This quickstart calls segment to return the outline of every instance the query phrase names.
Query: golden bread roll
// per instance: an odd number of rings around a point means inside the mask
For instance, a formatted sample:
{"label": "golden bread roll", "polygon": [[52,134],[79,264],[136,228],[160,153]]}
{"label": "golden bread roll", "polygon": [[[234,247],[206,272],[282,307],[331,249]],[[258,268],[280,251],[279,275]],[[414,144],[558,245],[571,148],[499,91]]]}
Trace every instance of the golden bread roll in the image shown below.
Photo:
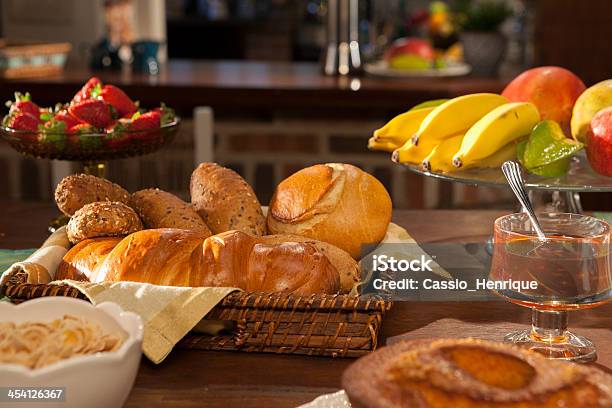
{"label": "golden bread roll", "polygon": [[514,408],[547,407],[612,407],[612,376],[594,367],[557,360],[551,360],[537,353],[508,344],[472,339],[441,339],[404,341],[381,349],[356,361],[343,373],[342,384],[354,408],[415,407],[432,408],[463,407],[484,408],[495,407]]}
{"label": "golden bread roll", "polygon": [[383,185],[374,177],[351,164],[319,164],[301,170],[287,178],[279,184],[271,200],[267,217],[267,226],[270,234],[295,234],[330,243],[348,252],[355,260],[361,257],[362,245],[377,244],[383,239],[391,219],[392,205],[390,197]]}
{"label": "golden bread roll", "polygon": [[[55,276],[55,280],[61,280],[68,279],[82,281],[90,281],[93,273],[96,269],[97,265],[106,258],[106,257],[124,237],[106,237],[104,238],[88,239],[80,242],[70,249],[63,258]],[[88,256],[83,256],[86,252]]]}
{"label": "golden bread roll", "polygon": [[258,236],[265,235],[265,221],[260,204],[253,190],[243,178],[232,170],[213,163],[202,163],[192,173],[190,184],[191,201],[195,209],[209,227],[214,234],[216,234],[230,230],[239,230]]}
{"label": "golden bread roll", "polygon": [[212,286],[235,287],[250,291],[281,292],[300,294],[322,293],[333,294],[339,291],[339,279],[338,272],[323,253],[310,243],[295,243],[269,244],[261,241],[261,238],[239,231],[230,231],[207,238],[202,232],[179,229],[148,229],[131,234],[120,241],[108,252],[110,244],[108,237],[83,241],[68,251],[59,267],[58,274],[65,279],[87,278],[92,282],[113,281],[130,281],[173,286]]}
{"label": "golden bread roll", "polygon": [[297,235],[282,234],[280,235],[269,235],[261,237],[260,242],[268,244],[278,244],[290,242],[307,242],[312,244],[321,252],[326,256],[339,273],[340,283],[340,293],[350,293],[354,286],[361,281],[361,274],[359,264],[345,251],[329,243]]}
{"label": "golden bread roll", "polygon": [[121,236],[130,234],[143,229],[142,223],[139,217],[133,209],[122,203],[116,202],[101,201],[87,204],[80,209],[76,211],[69,221],[66,230],[69,241],[74,244],[86,239],[91,238],[109,236]]}
{"label": "golden bread roll", "polygon": [[58,207],[64,214],[71,216],[85,205],[90,203],[102,201],[120,202],[125,204],[129,204],[129,193],[117,184],[113,183],[108,180],[91,175],[81,174],[77,174],[68,176],[61,180],[55,191],[55,200]]}
{"label": "golden bread roll", "polygon": [[206,224],[189,203],[170,193],[157,189],[144,189],[132,194],[131,199],[131,205],[139,214],[147,228],[174,228],[192,230],[201,232],[208,236],[213,235]]}

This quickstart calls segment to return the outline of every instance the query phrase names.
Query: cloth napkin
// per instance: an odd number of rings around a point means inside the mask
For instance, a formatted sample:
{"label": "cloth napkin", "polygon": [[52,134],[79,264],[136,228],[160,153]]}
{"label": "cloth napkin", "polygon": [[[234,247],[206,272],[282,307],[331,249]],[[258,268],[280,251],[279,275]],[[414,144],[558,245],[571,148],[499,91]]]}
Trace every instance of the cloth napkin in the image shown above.
{"label": "cloth napkin", "polygon": [[16,271],[21,271],[26,273],[27,277],[27,283],[33,283],[46,284],[54,280],[55,274],[62,259],[70,247],[70,243],[67,237],[65,227],[61,227],[48,237],[41,247],[23,261],[15,263],[8,268],[0,277],[0,284],[4,284],[4,282],[9,273]]}
{"label": "cloth napkin", "polygon": [[[151,361],[157,364],[163,361],[179,341],[190,331],[220,302],[229,294],[240,289],[224,287],[174,287],[132,282],[115,282],[93,283],[69,280],[52,282],[55,284],[67,284],[76,288],[88,297],[93,305],[107,301],[115,302],[121,306],[123,310],[130,311],[140,315],[144,323],[143,352]],[[200,330],[213,335],[218,333],[223,326],[214,321],[212,325],[199,325]]]}

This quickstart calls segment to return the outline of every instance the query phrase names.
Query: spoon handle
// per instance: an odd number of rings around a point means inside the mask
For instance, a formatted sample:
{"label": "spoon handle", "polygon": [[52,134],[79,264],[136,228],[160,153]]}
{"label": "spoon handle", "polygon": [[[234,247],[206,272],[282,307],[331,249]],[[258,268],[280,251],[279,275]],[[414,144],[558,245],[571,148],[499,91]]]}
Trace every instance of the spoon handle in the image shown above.
{"label": "spoon handle", "polygon": [[524,185],[519,164],[513,161],[505,161],[502,166],[502,171],[515,195],[523,207],[528,216],[537,235],[540,240],[545,240],[546,238],[544,233],[537,219],[532,205]]}

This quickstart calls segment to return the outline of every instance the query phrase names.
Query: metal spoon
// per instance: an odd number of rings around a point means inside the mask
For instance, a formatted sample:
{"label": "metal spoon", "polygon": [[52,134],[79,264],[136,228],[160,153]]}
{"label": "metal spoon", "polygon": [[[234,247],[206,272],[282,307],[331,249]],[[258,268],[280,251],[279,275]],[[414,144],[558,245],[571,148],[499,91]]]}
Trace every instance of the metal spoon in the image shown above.
{"label": "metal spoon", "polygon": [[527,214],[538,237],[541,241],[545,241],[546,237],[536,216],[524,185],[519,164],[513,161],[505,161],[501,167],[502,171],[515,195],[521,204],[524,210]]}

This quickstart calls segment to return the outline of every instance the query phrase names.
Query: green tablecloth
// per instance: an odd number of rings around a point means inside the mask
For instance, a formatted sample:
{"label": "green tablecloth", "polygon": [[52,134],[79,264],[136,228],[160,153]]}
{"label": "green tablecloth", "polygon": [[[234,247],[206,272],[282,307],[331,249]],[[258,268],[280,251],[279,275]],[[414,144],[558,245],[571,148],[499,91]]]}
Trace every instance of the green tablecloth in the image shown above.
{"label": "green tablecloth", "polygon": [[24,260],[36,250],[34,249],[11,250],[5,249],[0,249],[0,274],[3,272],[14,263]]}

